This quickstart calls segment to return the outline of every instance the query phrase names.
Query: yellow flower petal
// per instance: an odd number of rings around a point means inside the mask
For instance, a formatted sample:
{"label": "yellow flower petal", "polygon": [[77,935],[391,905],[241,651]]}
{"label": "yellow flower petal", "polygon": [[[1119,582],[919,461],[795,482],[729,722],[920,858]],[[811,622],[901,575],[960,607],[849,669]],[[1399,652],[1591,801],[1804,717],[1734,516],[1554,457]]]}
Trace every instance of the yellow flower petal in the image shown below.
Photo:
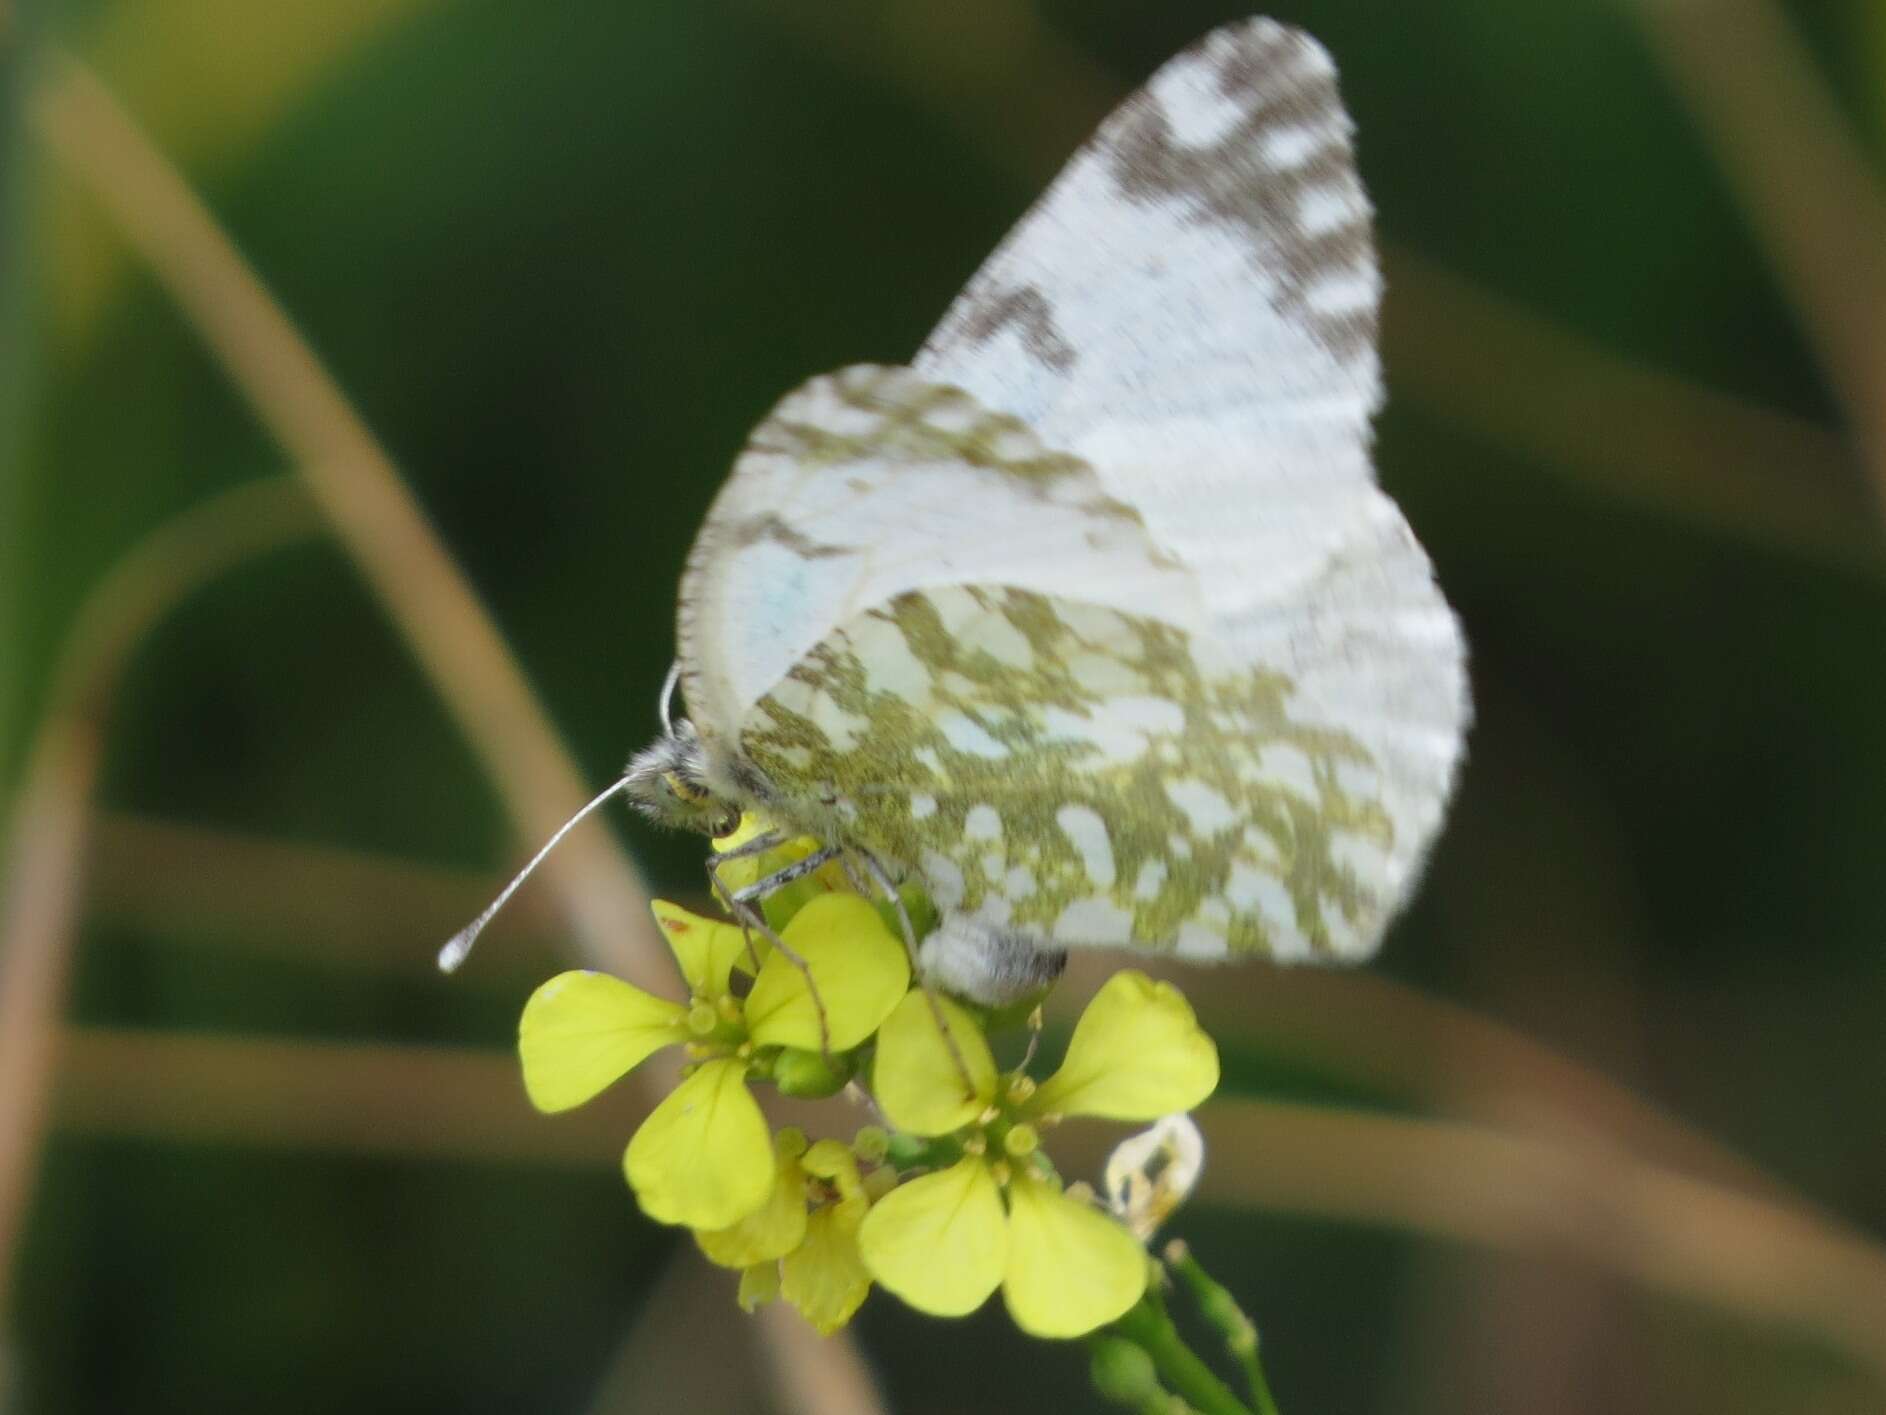
{"label": "yellow flower petal", "polygon": [[1114,975],[1091,1000],[1077,1024],[1061,1067],[1041,1085],[1026,1107],[1030,1114],[1088,1115],[1128,1121],[1145,1121],[1194,1108],[1210,1095],[1220,1078],[1216,1046],[1198,1026],[1192,1009],[1177,989],[1131,969]]}
{"label": "yellow flower petal", "polygon": [[519,1023],[519,1049],[526,1091],[533,1105],[545,1112],[563,1111],[589,1100],[660,1047],[689,1040],[685,1008],[603,973],[571,970],[543,983],[528,1000]]}
{"label": "yellow flower petal", "polygon": [[768,1125],[745,1083],[745,1062],[725,1057],[705,1063],[657,1106],[634,1135],[623,1158],[626,1175],[644,1211],[656,1221],[706,1230],[727,1229],[763,1206],[774,1193],[776,1168]]}
{"label": "yellow flower petal", "polygon": [[776,1146],[775,1184],[769,1199],[756,1211],[730,1227],[711,1231],[695,1230],[695,1240],[705,1255],[718,1266],[743,1269],[780,1258],[800,1245],[806,1235],[806,1176],[796,1146]]}
{"label": "yellow flower petal", "polygon": [[829,1335],[844,1326],[868,1295],[871,1278],[859,1255],[858,1232],[868,1207],[863,1199],[848,1199],[818,1210],[810,1216],[803,1243],[783,1258],[781,1294],[822,1335]]}
{"label": "yellow flower petal", "polygon": [[[943,1135],[973,1121],[994,1099],[998,1079],[995,1063],[982,1032],[970,1014],[948,998],[918,989],[910,991],[879,1029],[872,1090],[884,1114],[897,1129],[916,1136]],[[953,1053],[936,1021],[935,1009],[940,1009],[956,1048]]]}
{"label": "yellow flower petal", "polygon": [[[746,936],[737,925],[696,915],[666,900],[654,900],[651,905],[652,913],[672,951],[693,997],[711,1000],[728,994],[731,970],[738,963],[751,972]],[[766,945],[762,937],[755,935],[755,949]]]}
{"label": "yellow flower petal", "polygon": [[743,1271],[737,1293],[737,1302],[741,1309],[750,1314],[778,1297],[780,1283],[779,1262],[772,1261],[749,1267]]}
{"label": "yellow flower petal", "polygon": [[998,1188],[984,1160],[971,1156],[948,1169],[904,1182],[871,1207],[858,1236],[865,1266],[880,1284],[920,1311],[939,1316],[963,1316],[979,1307],[1002,1280],[1008,1249],[1007,1225]]}
{"label": "yellow flower petal", "polygon": [[1146,1286],[1148,1260],[1142,1247],[1122,1225],[1095,1209],[1069,1198],[1033,1174],[1019,1173],[1009,1186],[1009,1240],[1003,1286],[1004,1301],[1019,1329],[1045,1339],[1082,1336],[1120,1317],[1138,1301]]}
{"label": "yellow flower petal", "polygon": [[831,1051],[843,1051],[860,1043],[873,1033],[909,987],[909,965],[903,944],[888,931],[872,906],[855,893],[827,893],[807,903],[780,936],[808,967],[817,992],[816,1002],[804,971],[777,950],[763,965],[744,1006],[750,1037],[758,1044],[819,1049],[822,1044],[818,1005],[823,1004]]}

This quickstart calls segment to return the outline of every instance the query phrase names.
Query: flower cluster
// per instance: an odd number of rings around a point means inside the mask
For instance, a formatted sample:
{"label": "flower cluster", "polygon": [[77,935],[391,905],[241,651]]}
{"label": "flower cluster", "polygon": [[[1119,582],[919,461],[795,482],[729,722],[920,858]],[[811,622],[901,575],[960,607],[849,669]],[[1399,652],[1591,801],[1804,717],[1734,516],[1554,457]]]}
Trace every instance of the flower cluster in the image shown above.
{"label": "flower cluster", "polygon": [[[953,1316],[976,1310],[998,1289],[1019,1328],[1041,1337],[1079,1337],[1119,1318],[1139,1301],[1148,1280],[1144,1214],[1105,1208],[1083,1184],[1065,1185],[1042,1148],[1043,1133],[1072,1116],[1148,1122],[1196,1107],[1218,1083],[1217,1052],[1177,990],[1133,970],[1116,974],[1096,994],[1076,1024],[1060,1066],[1038,1083],[1021,1065],[1004,1071],[990,1045],[990,1015],[913,984],[897,909],[854,893],[842,871],[829,867],[770,896],[764,911],[783,948],[753,932],[658,901],[653,909],[688,989],[685,1002],[658,997],[600,972],[566,972],[539,987],[519,1023],[526,1093],[541,1111],[560,1111],[585,1102],[665,1046],[685,1048],[683,1079],[637,1129],[623,1157],[627,1181],[650,1218],[689,1228],[709,1260],[739,1271],[743,1307],[781,1297],[823,1333],[845,1325],[875,1283],[924,1313]],[[845,1089],[875,1115],[844,1142],[770,1127],[751,1089],[763,1080],[787,1095],[828,1096]],[[796,841],[764,856],[724,861],[721,880],[733,889],[808,854],[813,842]],[[905,898],[904,916],[931,917],[921,898]]]}

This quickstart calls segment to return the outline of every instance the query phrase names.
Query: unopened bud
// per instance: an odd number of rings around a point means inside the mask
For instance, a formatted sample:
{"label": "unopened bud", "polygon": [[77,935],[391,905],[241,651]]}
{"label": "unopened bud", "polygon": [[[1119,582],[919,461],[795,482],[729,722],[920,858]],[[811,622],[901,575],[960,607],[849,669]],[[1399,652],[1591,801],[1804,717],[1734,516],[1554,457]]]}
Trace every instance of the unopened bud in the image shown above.
{"label": "unopened bud", "polygon": [[1091,1376],[1095,1388],[1104,1398],[1142,1410],[1162,1392],[1151,1355],[1135,1343],[1117,1335],[1106,1334],[1095,1339],[1092,1345]]}

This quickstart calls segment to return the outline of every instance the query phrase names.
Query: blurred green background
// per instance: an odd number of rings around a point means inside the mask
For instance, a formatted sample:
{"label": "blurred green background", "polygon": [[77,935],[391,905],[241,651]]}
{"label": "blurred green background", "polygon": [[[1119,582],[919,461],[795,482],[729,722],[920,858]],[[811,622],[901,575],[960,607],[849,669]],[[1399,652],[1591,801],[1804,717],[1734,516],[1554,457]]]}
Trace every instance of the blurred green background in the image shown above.
{"label": "blurred green background", "polygon": [[[1176,1224],[1248,1303],[1287,1412],[1856,1412],[1886,1409],[1886,711],[1886,236],[1877,191],[1886,136],[1886,24],[1876,0],[1535,0],[1307,0],[1274,8],[1336,54],[1388,257],[1388,380],[1378,459],[1468,626],[1479,712],[1461,797],[1424,889],[1368,976],[1306,980],[1254,967],[1199,980],[1236,1094],[1277,1103],[1248,1148],[1213,1154],[1217,1188]],[[176,516],[295,465],[124,233],[163,215],[134,181],[102,199],[63,95],[77,54],[184,175],[380,439],[594,784],[650,733],[685,547],[746,430],[793,383],[846,362],[904,360],[995,241],[1115,100],[1234,7],[1183,0],[535,0],[0,0],[0,779],[22,859],[36,741],[74,705],[58,665],[104,640],[96,591]],[[256,501],[257,547],[127,641],[78,719],[104,725],[95,806],[73,858],[32,881],[74,902],[69,969],[30,970],[15,915],[0,1017],[24,1047],[0,1145],[30,1185],[12,1225],[0,1400],[22,1412],[863,1410],[802,1392],[719,1276],[634,1212],[614,1160],[632,1112],[553,1122],[524,1116],[504,1053],[524,995],[565,956],[563,918],[540,887],[462,978],[439,979],[430,955],[527,846],[373,589],[286,490]],[[1079,1349],[1026,1343],[996,1311],[959,1324],[919,1320],[879,1294],[853,1328],[887,1408],[909,1412],[1095,1409]],[[657,890],[698,893],[698,845],[620,829]],[[1545,1146],[1558,1178],[1492,1162],[1487,1137]],[[1352,1151],[1294,1143],[1306,1115],[1358,1126]],[[1439,1149],[1371,1149],[1401,1116]]]}

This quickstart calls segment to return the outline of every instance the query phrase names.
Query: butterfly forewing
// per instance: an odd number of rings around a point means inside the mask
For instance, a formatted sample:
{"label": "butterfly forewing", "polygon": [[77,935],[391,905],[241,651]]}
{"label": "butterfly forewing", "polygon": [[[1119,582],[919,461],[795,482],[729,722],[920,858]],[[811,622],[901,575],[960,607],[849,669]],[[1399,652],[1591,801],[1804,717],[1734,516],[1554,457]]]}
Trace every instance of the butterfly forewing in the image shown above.
{"label": "butterfly forewing", "polygon": [[1105,122],[971,281],[914,362],[927,376],[962,386],[989,406],[1016,414],[1052,444],[1078,451],[1100,426],[1118,419],[1171,422],[1191,438],[1248,453],[1286,441],[1297,454],[1315,457],[1324,476],[1368,478],[1367,423],[1381,396],[1375,337],[1380,286],[1367,203],[1356,170],[1333,61],[1309,36],[1265,18],[1220,29],[1169,62]]}

